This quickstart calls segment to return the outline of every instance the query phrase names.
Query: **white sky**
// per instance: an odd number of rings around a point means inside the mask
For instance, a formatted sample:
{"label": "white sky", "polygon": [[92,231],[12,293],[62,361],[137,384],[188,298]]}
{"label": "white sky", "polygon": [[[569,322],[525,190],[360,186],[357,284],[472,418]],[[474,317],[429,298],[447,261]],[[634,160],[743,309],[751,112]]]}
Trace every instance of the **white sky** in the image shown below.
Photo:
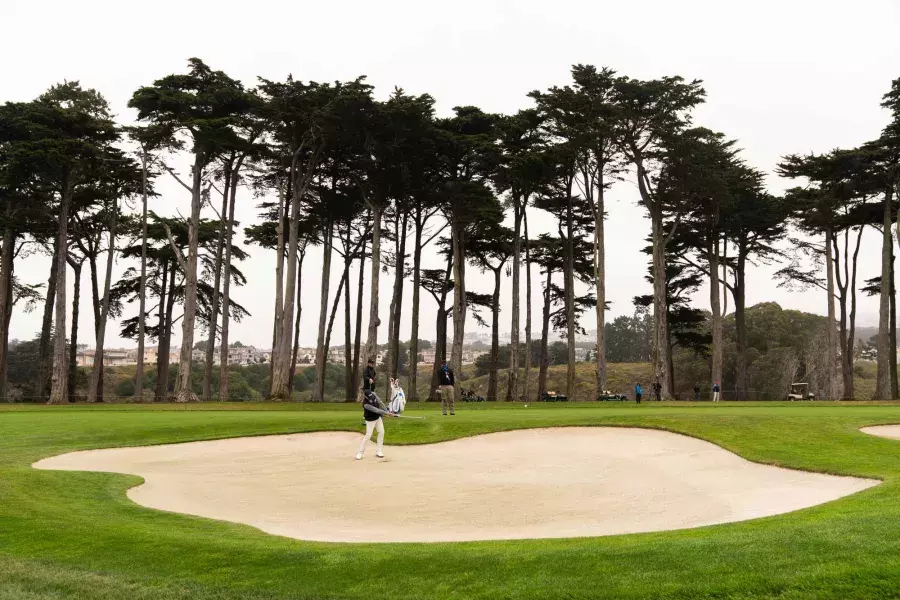
{"label": "white sky", "polygon": [[[695,122],[739,139],[749,163],[769,173],[782,154],[855,146],[876,136],[888,118],[878,103],[893,79],[900,76],[900,3],[893,1],[769,1],[742,2],[645,0],[638,4],[601,0],[420,2],[395,0],[311,2],[157,1],[147,4],[94,0],[77,2],[4,0],[0,5],[4,34],[0,39],[0,101],[26,101],[65,78],[102,91],[124,123],[135,117],[125,105],[134,90],[166,74],[185,71],[187,58],[196,56],[252,86],[256,77],[345,80],[364,73],[383,98],[397,85],[412,93],[432,93],[441,115],[458,105],[477,105],[488,111],[511,113],[530,104],[527,92],[569,82],[570,64],[589,63],[642,79],[673,74],[704,80],[708,102],[695,112]],[[633,313],[632,296],[646,292],[646,257],[639,252],[649,228],[633,186],[625,182],[611,190],[607,226],[607,287],[613,316]],[[253,257],[241,266],[250,281],[232,293],[251,313],[252,317],[232,326],[231,339],[263,347],[270,346],[275,255],[250,246]],[[759,267],[748,273],[748,305],[775,300],[785,307],[824,313],[824,294],[817,291],[798,293],[779,289],[772,280],[773,267]],[[322,255],[314,253],[305,260],[301,344],[315,344]],[[157,188],[164,194],[152,208],[164,214],[188,211],[189,197],[178,185],[163,177]],[[872,232],[866,234],[859,262],[861,280],[879,274],[879,238]],[[16,263],[17,276],[30,283],[46,281],[50,258],[36,256]],[[40,310],[28,315],[17,310],[11,323],[11,338],[30,338],[40,327]],[[88,273],[85,267],[79,341],[93,342]],[[434,305],[425,294],[419,336],[434,336]],[[255,219],[257,201],[244,193],[236,213],[243,226]],[[877,302],[863,297],[859,313],[860,326],[877,323]],[[533,235],[554,226],[550,216],[536,211],[529,218]],[[488,292],[493,281],[470,267],[469,289]],[[382,276],[381,317],[386,326],[392,276]],[[501,333],[509,330],[509,280],[504,281]],[[402,337],[409,338],[411,287],[407,283]],[[108,345],[134,345],[118,337],[119,326],[108,328]],[[342,308],[335,321],[332,344],[342,343]],[[790,184],[770,175],[769,185],[776,193]],[[698,307],[708,307],[708,292],[702,289],[695,300]],[[537,318],[540,296],[536,281],[533,294]],[[440,266],[433,256],[426,257],[426,267]],[[114,274],[128,266],[119,260]],[[332,294],[339,278],[336,266]]]}

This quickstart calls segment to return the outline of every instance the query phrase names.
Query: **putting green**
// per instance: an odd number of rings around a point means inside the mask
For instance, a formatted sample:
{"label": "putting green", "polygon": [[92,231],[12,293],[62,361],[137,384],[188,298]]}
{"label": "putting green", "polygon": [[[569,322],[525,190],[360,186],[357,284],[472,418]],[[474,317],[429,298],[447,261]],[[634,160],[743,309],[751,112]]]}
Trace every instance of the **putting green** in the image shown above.
{"label": "putting green", "polygon": [[[389,432],[391,444],[431,443],[487,433],[535,427],[613,425],[665,429],[709,441],[754,462],[817,472],[882,480],[883,484],[826,504],[786,514],[738,523],[674,531],[593,538],[422,544],[340,544],[305,542],[269,535],[250,527],[149,509],[134,504],[125,494],[142,479],[128,475],[35,470],[30,465],[43,458],[80,450],[316,431],[359,431],[358,407],[246,406],[255,410],[222,410],[222,406],[168,407],[17,407],[0,409],[0,598],[170,599],[271,598],[725,598],[896,598],[900,579],[900,443],[858,431],[868,425],[900,423],[900,406],[836,405],[577,406],[509,405],[461,409],[455,418],[442,419],[432,406],[427,421],[391,421]],[[498,514],[514,503],[515,499],[496,503]]]}

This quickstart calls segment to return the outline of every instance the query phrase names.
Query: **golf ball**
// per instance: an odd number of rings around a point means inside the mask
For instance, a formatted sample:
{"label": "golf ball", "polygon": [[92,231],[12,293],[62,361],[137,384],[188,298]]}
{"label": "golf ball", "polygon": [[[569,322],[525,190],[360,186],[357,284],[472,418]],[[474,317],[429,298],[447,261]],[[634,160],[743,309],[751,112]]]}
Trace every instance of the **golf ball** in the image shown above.
{"label": "golf ball", "polygon": [[528,405],[527,404],[524,405],[527,409]]}

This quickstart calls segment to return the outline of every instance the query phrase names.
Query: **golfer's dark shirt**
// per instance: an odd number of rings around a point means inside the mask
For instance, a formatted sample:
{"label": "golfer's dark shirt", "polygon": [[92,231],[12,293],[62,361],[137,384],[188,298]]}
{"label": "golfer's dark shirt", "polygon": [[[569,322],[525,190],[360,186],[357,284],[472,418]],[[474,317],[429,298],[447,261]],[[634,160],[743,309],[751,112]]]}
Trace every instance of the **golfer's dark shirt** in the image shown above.
{"label": "golfer's dark shirt", "polygon": [[374,368],[375,367],[367,366],[364,372],[363,390],[374,391],[375,387],[374,385],[374,381],[376,377],[376,372]]}

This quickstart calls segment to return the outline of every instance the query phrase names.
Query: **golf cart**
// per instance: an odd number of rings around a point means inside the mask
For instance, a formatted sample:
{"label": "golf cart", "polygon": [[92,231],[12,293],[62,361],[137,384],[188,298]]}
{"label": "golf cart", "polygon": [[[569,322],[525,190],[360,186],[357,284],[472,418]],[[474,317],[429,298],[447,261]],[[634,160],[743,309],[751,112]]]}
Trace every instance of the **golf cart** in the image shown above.
{"label": "golf cart", "polygon": [[809,391],[809,383],[791,383],[791,390],[786,399],[790,401],[811,400],[815,400],[814,394]]}
{"label": "golf cart", "polygon": [[603,390],[598,395],[598,401],[627,401],[627,397],[623,394],[615,393],[607,390]]}
{"label": "golf cart", "polygon": [[568,400],[566,396],[558,393],[555,391],[547,391],[540,399],[541,401],[548,402],[560,402]]}

